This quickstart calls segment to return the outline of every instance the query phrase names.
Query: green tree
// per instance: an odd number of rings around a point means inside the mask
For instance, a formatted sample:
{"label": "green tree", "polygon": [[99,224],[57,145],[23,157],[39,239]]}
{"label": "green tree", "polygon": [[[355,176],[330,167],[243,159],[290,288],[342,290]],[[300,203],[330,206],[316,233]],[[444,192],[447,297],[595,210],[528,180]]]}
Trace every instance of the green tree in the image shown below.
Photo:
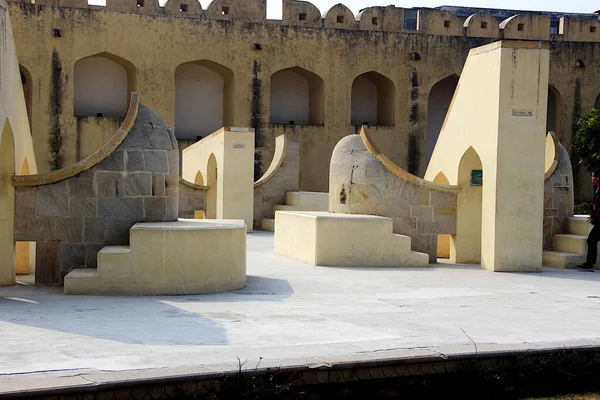
{"label": "green tree", "polygon": [[581,164],[589,171],[600,171],[600,110],[593,109],[588,113],[575,121],[576,130],[572,140],[571,149],[573,158],[577,164]]}

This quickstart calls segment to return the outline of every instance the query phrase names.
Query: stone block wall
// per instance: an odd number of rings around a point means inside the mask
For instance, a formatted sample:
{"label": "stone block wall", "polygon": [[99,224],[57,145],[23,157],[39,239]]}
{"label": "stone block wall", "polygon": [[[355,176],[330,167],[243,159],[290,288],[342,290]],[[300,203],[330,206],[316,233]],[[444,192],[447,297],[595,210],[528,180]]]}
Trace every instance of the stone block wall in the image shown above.
{"label": "stone block wall", "polygon": [[255,184],[254,191],[254,203],[253,222],[256,229],[260,228],[260,220],[267,218],[274,218],[274,206],[285,204],[285,196],[287,191],[296,191],[299,189],[300,161],[300,146],[298,142],[287,139],[284,134],[276,138],[276,145],[275,154],[271,164],[265,175],[258,180]]}
{"label": "stone block wall", "polygon": [[342,139],[335,148],[331,159],[330,174],[329,212],[374,215],[392,218],[394,233],[409,235],[412,240],[412,250],[427,253],[432,263],[437,262],[437,239],[439,234],[456,234],[456,219],[458,187],[434,184],[413,176],[395,166],[375,149],[369,150],[360,135],[351,135]]}
{"label": "stone block wall", "polygon": [[553,248],[552,237],[556,234],[565,233],[565,227],[566,219],[574,215],[574,186],[572,166],[567,150],[563,145],[556,141],[557,160],[558,162],[556,168],[546,180],[544,186],[544,208],[543,231],[543,243],[545,251]]}
{"label": "stone block wall", "polygon": [[61,284],[65,275],[74,268],[87,267],[96,267],[97,252],[105,246],[129,244],[129,230],[136,222],[157,222],[178,220],[179,170],[179,153],[176,139],[170,127],[159,117],[146,107],[140,105],[134,124],[121,144],[107,157],[89,169],[71,177],[52,183],[33,186],[16,186],[15,191],[15,241],[37,241],[36,270],[36,284]]}
{"label": "stone block wall", "polygon": [[209,187],[194,184],[181,178],[179,186],[179,210],[178,212],[179,218],[191,219],[195,219],[195,211],[206,211],[207,192]]}

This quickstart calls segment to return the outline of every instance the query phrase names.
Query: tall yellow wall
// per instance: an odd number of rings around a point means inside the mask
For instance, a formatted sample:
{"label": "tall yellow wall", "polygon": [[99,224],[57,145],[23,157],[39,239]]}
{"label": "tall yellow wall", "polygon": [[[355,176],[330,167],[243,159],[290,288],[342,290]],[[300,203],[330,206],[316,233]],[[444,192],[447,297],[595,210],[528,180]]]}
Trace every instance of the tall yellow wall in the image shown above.
{"label": "tall yellow wall", "polygon": [[[543,199],[546,110],[548,84],[549,52],[546,45],[538,42],[504,41],[471,50],[426,173],[424,178],[432,180],[442,171],[451,184],[459,184],[467,189],[458,200],[457,233],[451,255],[459,262],[477,262],[480,251],[482,267],[495,271],[541,271]],[[469,170],[476,169],[479,164],[483,167],[483,186],[481,191],[470,185]],[[476,228],[481,224],[481,237],[476,237]],[[464,161],[468,157],[474,161]],[[466,165],[466,171],[460,168]],[[466,244],[460,241],[466,238]]]}
{"label": "tall yellow wall", "polygon": [[[254,131],[244,128],[228,128],[219,130],[182,151],[182,178],[193,183],[199,171],[203,175],[205,185],[210,187],[207,193],[207,218],[228,219],[243,219],[250,233],[253,228],[253,210],[254,188],[253,172],[254,154]],[[213,159],[216,163],[216,171],[214,170]]]}
{"label": "tall yellow wall", "polygon": [[9,285],[15,282],[15,247],[13,239],[14,223],[14,190],[11,182],[12,176],[20,171],[25,159],[27,158],[30,172],[35,173],[37,170],[27,112],[13,36],[11,23],[7,9],[7,5],[4,0],[0,0],[0,136],[0,253],[3,257],[0,261],[0,285]]}
{"label": "tall yellow wall", "polygon": [[[451,32],[444,28],[444,13],[428,9],[429,26],[413,31],[397,29],[403,9],[396,7],[368,8],[352,21],[345,8],[337,7],[326,14],[331,19],[341,13],[346,17],[342,25],[332,22],[326,29],[324,20],[310,3],[291,0],[284,1],[284,21],[262,19],[262,0],[228,2],[232,13],[228,20],[203,14],[183,13],[177,8],[160,8],[154,12],[147,9],[152,2],[146,0],[143,8],[130,6],[136,0],[119,0],[107,8],[91,6],[73,8],[23,3],[9,3],[20,62],[31,74],[33,81],[33,132],[40,171],[50,169],[50,142],[60,133],[62,140],[59,147],[63,166],[75,162],[85,134],[77,130],[77,119],[73,114],[73,75],[75,62],[89,55],[105,52],[124,58],[133,65],[137,76],[136,89],[142,94],[145,104],[160,115],[177,131],[175,120],[175,71],[179,65],[189,61],[209,60],[229,68],[233,74],[234,90],[229,126],[256,127],[259,175],[270,165],[275,146],[275,137],[284,134],[301,144],[300,169],[300,190],[327,191],[329,157],[338,140],[357,129],[350,124],[352,82],[357,76],[370,71],[379,72],[395,84],[394,126],[378,126],[370,129],[377,144],[399,166],[422,177],[426,167],[427,106],[431,88],[439,81],[453,74],[459,75],[470,49],[497,40],[503,33],[496,27],[496,34],[465,28],[460,20],[451,18]],[[600,70],[592,67],[600,61],[600,42],[574,42],[552,37],[561,43],[551,50],[550,82],[561,96],[559,138],[568,149],[571,135],[571,120],[578,106],[584,112],[591,108],[600,91]],[[323,125],[294,126],[270,124],[270,78],[275,72],[296,66],[301,67],[318,75],[324,83]],[[238,9],[242,5],[255,22],[250,23],[237,16],[246,14]],[[577,58],[586,60],[588,68],[574,68]],[[58,97],[60,106],[56,119],[50,112]],[[372,16],[377,16],[381,28],[373,29]],[[62,30],[62,38],[54,37],[51,31],[56,28]],[[458,21],[458,29],[453,31],[452,21]],[[299,13],[307,14],[305,20],[299,21]],[[253,44],[260,44],[263,50],[254,50]]]}

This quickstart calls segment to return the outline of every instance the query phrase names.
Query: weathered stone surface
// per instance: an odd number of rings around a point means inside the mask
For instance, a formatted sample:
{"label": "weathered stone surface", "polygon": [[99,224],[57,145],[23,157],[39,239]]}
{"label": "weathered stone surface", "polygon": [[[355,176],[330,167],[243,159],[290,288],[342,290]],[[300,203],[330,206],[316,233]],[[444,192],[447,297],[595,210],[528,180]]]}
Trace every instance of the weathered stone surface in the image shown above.
{"label": "weathered stone surface", "polygon": [[165,176],[165,185],[166,195],[170,197],[178,197],[179,193],[179,177],[177,176],[167,175],[169,176]]}
{"label": "weathered stone surface", "polygon": [[37,187],[16,187],[15,190],[15,224],[19,218],[31,218],[36,216],[36,203]]}
{"label": "weathered stone surface", "polygon": [[98,197],[121,197],[124,195],[124,191],[123,174],[116,172],[106,172],[98,171],[96,174]]}
{"label": "weathered stone surface", "polygon": [[101,249],[105,247],[104,244],[92,243],[86,243],[85,247],[86,251],[85,260],[85,266],[88,268],[93,268],[97,267],[97,254]]}
{"label": "weathered stone surface", "polygon": [[54,234],[54,217],[39,217],[31,216],[31,218],[16,218],[15,222],[14,241],[34,241],[38,242],[45,241],[51,241]]}
{"label": "weathered stone surface", "polygon": [[150,221],[161,221],[165,220],[167,213],[167,197],[149,197],[144,199],[145,220]]}
{"label": "weathered stone surface", "polygon": [[98,171],[125,171],[124,153],[123,151],[118,149],[118,150],[114,152],[96,166],[95,169]]}
{"label": "weathered stone surface", "polygon": [[124,179],[124,194],[126,197],[145,196],[152,196],[152,173],[148,172],[136,172],[127,174]]}
{"label": "weathered stone surface", "polygon": [[152,195],[155,196],[165,196],[166,194],[165,176],[164,174],[155,173],[153,174],[152,189]]}
{"label": "weathered stone surface", "polygon": [[98,216],[103,217],[128,218],[131,219],[141,218],[143,215],[143,198],[113,198],[107,197],[98,199]]}
{"label": "weathered stone surface", "polygon": [[78,268],[85,267],[86,263],[86,248],[85,244],[81,243],[62,243],[59,247],[59,256],[61,268],[61,273],[63,277],[74,268]]}
{"label": "weathered stone surface", "polygon": [[43,285],[52,285],[59,284],[61,279],[58,252],[60,243],[54,242],[48,242],[38,241],[36,245],[36,259],[35,280],[36,284]]}
{"label": "weathered stone surface", "polygon": [[457,207],[457,197],[455,193],[446,192],[435,190],[431,190],[431,205],[437,207]]}
{"label": "weathered stone surface", "polygon": [[105,243],[107,245],[128,245],[130,240],[129,233],[130,228],[135,224],[135,220],[131,219],[123,218],[110,218],[106,220]]}
{"label": "weathered stone surface", "polygon": [[159,173],[169,173],[169,165],[167,157],[167,151],[161,150],[149,150],[143,152],[145,167],[147,171]]}
{"label": "weathered stone surface", "polygon": [[69,197],[69,216],[74,217],[95,217],[97,212],[97,197],[88,197],[84,198],[74,197]]}
{"label": "weathered stone surface", "polygon": [[54,232],[53,239],[62,242],[83,242],[83,218],[69,217],[65,218],[55,218],[54,223]]}
{"label": "weathered stone surface", "polygon": [[144,163],[144,159],[143,155],[141,151],[127,151],[125,156],[126,158],[126,170],[129,172],[144,171],[145,169]]}
{"label": "weathered stone surface", "polygon": [[179,151],[175,150],[173,151],[168,151],[167,154],[167,159],[169,174],[181,176],[180,175]]}
{"label": "weathered stone surface", "polygon": [[103,243],[105,238],[105,232],[106,218],[85,218],[84,223],[84,242],[88,242]]}
{"label": "weathered stone surface", "polygon": [[36,203],[38,216],[68,216],[68,208],[67,185],[65,181],[57,183],[38,187],[37,190],[37,196]]}
{"label": "weathered stone surface", "polygon": [[417,218],[419,222],[420,223],[426,221],[433,221],[433,207],[421,206],[415,206],[411,207],[411,216]]}
{"label": "weathered stone surface", "polygon": [[94,174],[92,170],[88,170],[72,178],[67,180],[68,188],[68,193],[70,197],[93,197],[96,195],[94,187]]}
{"label": "weathered stone surface", "polygon": [[166,221],[176,221],[178,218],[178,197],[168,197],[167,200],[167,210]]}

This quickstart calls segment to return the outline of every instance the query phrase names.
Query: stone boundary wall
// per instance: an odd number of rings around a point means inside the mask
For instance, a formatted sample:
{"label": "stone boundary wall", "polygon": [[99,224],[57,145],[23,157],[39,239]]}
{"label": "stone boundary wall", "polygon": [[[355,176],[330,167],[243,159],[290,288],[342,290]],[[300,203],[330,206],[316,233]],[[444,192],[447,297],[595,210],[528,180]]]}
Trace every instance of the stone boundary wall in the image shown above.
{"label": "stone boundary wall", "polygon": [[393,233],[410,236],[412,240],[412,250],[429,254],[430,263],[437,263],[437,242],[439,234],[456,234],[457,195],[461,189],[457,186],[445,185],[430,182],[410,174],[391,162],[372,144],[363,128],[360,135],[350,135],[342,139],[335,148],[331,159],[330,172],[329,212],[375,215],[393,218]]}
{"label": "stone boundary wall", "polygon": [[463,22],[459,17],[447,11],[424,8],[417,9],[417,30],[405,29],[404,17],[405,9],[393,6],[380,6],[364,8],[356,17],[344,4],[336,4],[322,15],[317,7],[308,2],[295,0],[283,0],[282,20],[266,20],[266,0],[213,0],[205,11],[197,0],[168,0],[162,8],[157,0],[107,0],[106,6],[87,5],[87,0],[8,0],[14,2],[41,5],[47,5],[142,14],[224,21],[232,21],[276,24],[317,28],[353,30],[400,32],[414,32],[431,35],[481,37],[503,39],[549,40],[557,41],[600,42],[600,20],[595,16],[565,16],[560,19],[558,35],[550,35],[550,16],[524,13],[512,16],[501,22],[488,14],[482,13],[473,14]]}
{"label": "stone boundary wall", "polygon": [[206,211],[207,192],[210,188],[206,186],[197,185],[182,178],[179,179],[179,207],[178,214],[179,218],[190,219],[195,219],[195,211]]}
{"label": "stone boundary wall", "polygon": [[254,226],[258,229],[261,220],[267,218],[274,218],[274,206],[285,204],[285,200],[286,192],[299,190],[300,156],[300,144],[287,138],[285,134],[277,137],[274,157],[272,162],[267,171],[254,185],[254,214],[253,218]]}
{"label": "stone boundary wall", "polygon": [[[553,132],[549,132],[547,139],[547,150],[546,155],[548,168],[546,172],[546,177],[544,187],[544,207],[543,230],[543,247],[546,251],[552,249],[553,244],[552,237],[556,234],[564,233],[566,220],[574,215],[574,186],[573,173],[571,161],[566,148],[559,142],[556,139]],[[548,159],[554,151],[554,156],[552,162]]]}
{"label": "stone boundary wall", "polygon": [[[99,371],[45,372],[42,380],[32,374],[4,388],[0,387],[0,397],[26,399],[50,398],[58,400],[78,398],[94,400],[98,399],[131,400],[147,399],[151,400],[192,398],[197,399],[238,399],[250,394],[256,398],[266,398],[275,392],[286,398],[309,398],[314,399],[343,398],[352,392],[358,398],[384,398],[387,393],[402,393],[408,398],[438,398],[451,397],[473,399],[485,397],[481,393],[492,394],[490,398],[552,398],[556,395],[569,393],[593,393],[598,391],[600,366],[600,348],[597,343],[558,347],[493,345],[480,343],[475,345],[409,350],[389,350],[357,355],[298,359],[282,359],[268,360],[271,366],[237,366],[222,364],[215,368],[186,366],[180,368],[127,371]],[[586,396],[569,395],[560,398],[596,398],[593,394]]]}
{"label": "stone boundary wall", "polygon": [[[37,241],[36,268],[35,284],[62,284],[65,275],[75,268],[97,266],[97,252],[107,245],[129,245],[129,230],[136,222],[155,222],[174,221],[178,219],[179,167],[179,153],[176,139],[171,129],[161,118],[143,105],[139,106],[134,124],[118,146],[106,158],[86,169],[82,168],[74,174],[57,171],[45,175],[57,175],[66,177],[55,181],[42,181],[37,185],[24,185],[15,187],[15,241]],[[17,182],[23,179],[36,180],[36,175],[14,178]],[[72,166],[66,169],[72,171],[77,168]]]}

